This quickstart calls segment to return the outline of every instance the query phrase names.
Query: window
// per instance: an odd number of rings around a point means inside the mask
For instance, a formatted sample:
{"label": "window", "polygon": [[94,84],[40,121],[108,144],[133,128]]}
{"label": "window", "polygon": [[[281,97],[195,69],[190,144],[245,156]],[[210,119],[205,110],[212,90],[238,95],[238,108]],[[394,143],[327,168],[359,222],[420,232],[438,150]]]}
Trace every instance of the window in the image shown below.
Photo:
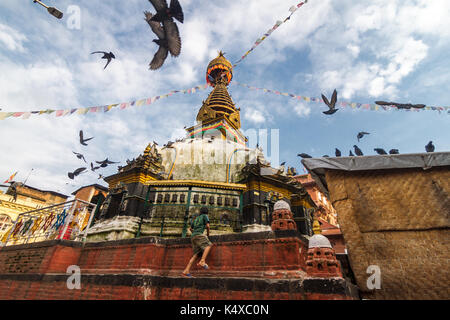
{"label": "window", "polygon": [[12,223],[12,221],[10,217],[6,215],[2,214],[0,216],[0,232],[2,232],[6,230]]}

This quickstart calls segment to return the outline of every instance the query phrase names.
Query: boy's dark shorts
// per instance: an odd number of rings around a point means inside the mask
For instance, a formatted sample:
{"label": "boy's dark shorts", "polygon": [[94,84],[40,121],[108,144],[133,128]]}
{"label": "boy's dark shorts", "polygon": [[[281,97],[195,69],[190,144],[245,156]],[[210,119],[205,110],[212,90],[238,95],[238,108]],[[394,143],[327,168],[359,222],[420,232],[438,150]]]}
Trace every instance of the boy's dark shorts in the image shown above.
{"label": "boy's dark shorts", "polygon": [[193,249],[194,255],[196,255],[204,251],[204,249],[212,244],[206,235],[200,234],[202,235],[197,235],[191,238],[192,247]]}

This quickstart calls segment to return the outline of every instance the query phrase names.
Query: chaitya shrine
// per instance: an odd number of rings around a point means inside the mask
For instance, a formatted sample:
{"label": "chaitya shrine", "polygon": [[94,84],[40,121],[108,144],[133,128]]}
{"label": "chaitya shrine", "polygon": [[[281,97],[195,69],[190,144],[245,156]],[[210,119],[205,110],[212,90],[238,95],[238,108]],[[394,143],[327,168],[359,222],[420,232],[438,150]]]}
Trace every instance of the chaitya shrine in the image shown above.
{"label": "chaitya shrine", "polygon": [[296,181],[291,170],[285,171],[284,166],[275,168],[266,160],[261,147],[251,148],[247,147],[248,140],[241,130],[240,110],[232,100],[227,87],[233,79],[232,66],[222,52],[208,64],[206,72],[206,82],[213,88],[207,98],[203,101],[196,118],[196,124],[186,129],[186,136],[159,146],[156,142],[149,143],[144,152],[135,159],[127,160],[126,166],[119,166],[117,173],[104,178],[109,185],[109,191],[94,219],[94,222],[88,233],[88,241],[125,239],[146,236],[156,236],[173,238],[189,236],[188,231],[191,219],[196,216],[202,206],[208,206],[212,235],[266,231],[271,230],[273,206],[276,201],[283,200],[290,204],[297,231],[306,236],[312,236],[312,215],[316,206],[300,182]]}

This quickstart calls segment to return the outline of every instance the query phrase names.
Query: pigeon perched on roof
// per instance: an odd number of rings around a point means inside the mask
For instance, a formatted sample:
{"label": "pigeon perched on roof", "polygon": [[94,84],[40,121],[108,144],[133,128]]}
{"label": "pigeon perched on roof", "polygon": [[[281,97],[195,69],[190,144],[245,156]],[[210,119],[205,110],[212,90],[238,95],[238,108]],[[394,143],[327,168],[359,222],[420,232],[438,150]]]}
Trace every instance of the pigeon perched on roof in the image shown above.
{"label": "pigeon perched on roof", "polygon": [[359,156],[363,156],[363,152],[361,150],[358,146],[354,145],[354,150],[356,155]]}
{"label": "pigeon perched on roof", "polygon": [[335,155],[336,157],[340,157],[341,155],[341,151],[339,149],[335,148]]}
{"label": "pigeon perched on roof", "polygon": [[313,157],[305,153],[301,153],[296,155],[299,156],[303,158],[311,158]]}
{"label": "pigeon perched on roof", "polygon": [[358,142],[360,142],[360,139],[365,135],[369,134],[371,133],[365,132],[359,132],[357,135]]}
{"label": "pigeon perched on roof", "polygon": [[390,151],[389,149],[389,154],[399,154],[399,150],[397,149],[391,149]]}
{"label": "pigeon perched on roof", "polygon": [[350,149],[349,154],[349,156],[354,156],[354,155]]}
{"label": "pigeon perched on roof", "polygon": [[432,142],[433,141],[429,141],[429,142],[425,147],[426,152],[434,152],[435,148],[435,147]]}
{"label": "pigeon perched on roof", "polygon": [[376,154],[382,155],[386,155],[387,153],[384,149],[380,148],[374,148],[374,152],[375,151],[378,153]]}
{"label": "pigeon perched on roof", "polygon": [[111,52],[108,53],[103,51],[96,51],[91,53],[92,54],[99,53],[103,53],[102,59],[106,59],[107,61],[106,65],[105,65],[104,69],[106,69],[106,68],[113,58],[115,59],[115,55]]}
{"label": "pigeon perched on roof", "polygon": [[337,93],[336,88],[333,92],[331,99],[331,101],[327,101],[329,100],[322,94],[322,98],[324,102],[329,108],[329,110],[322,112],[325,114],[330,115],[335,113],[338,109],[335,108],[335,106],[337,99]]}

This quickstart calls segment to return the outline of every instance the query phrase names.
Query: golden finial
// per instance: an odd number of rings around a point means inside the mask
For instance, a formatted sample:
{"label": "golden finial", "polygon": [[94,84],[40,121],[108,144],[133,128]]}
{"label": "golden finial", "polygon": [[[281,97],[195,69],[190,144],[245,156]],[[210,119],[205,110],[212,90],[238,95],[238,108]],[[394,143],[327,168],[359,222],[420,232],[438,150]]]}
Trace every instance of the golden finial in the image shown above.
{"label": "golden finial", "polygon": [[313,233],[316,234],[321,234],[321,229],[320,224],[317,218],[314,218],[313,225]]}

